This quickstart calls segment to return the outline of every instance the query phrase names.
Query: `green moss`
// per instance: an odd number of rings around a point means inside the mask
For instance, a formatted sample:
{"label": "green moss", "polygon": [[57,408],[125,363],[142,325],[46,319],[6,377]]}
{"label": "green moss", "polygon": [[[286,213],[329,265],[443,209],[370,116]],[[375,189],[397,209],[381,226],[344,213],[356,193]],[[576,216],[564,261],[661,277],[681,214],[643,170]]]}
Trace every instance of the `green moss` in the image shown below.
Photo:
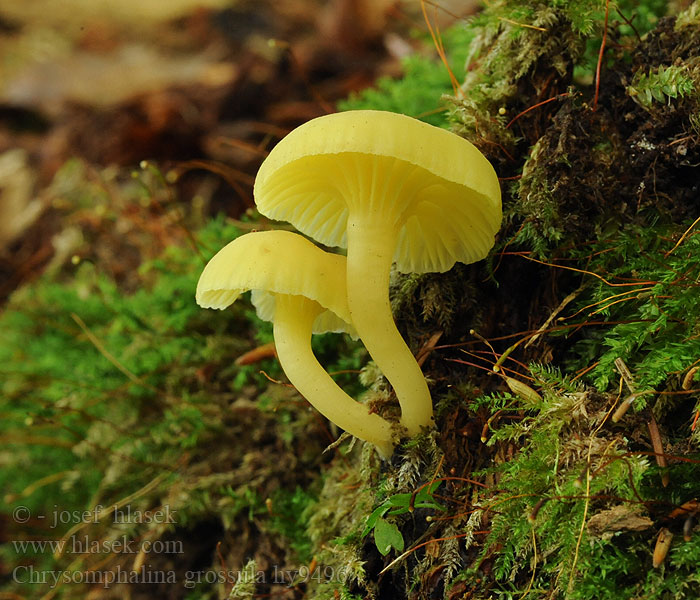
{"label": "green moss", "polygon": [[650,109],[654,101],[662,103],[670,103],[672,99],[682,98],[695,92],[695,84],[685,68],[672,65],[668,67],[662,65],[646,74],[640,71],[636,73],[631,85],[627,87],[627,92],[635,101],[646,109]]}
{"label": "green moss", "polygon": [[271,501],[272,517],[270,524],[270,530],[281,535],[287,539],[290,546],[295,552],[298,563],[308,565],[313,560],[313,546],[307,530],[309,525],[309,521],[314,512],[317,502],[317,496],[309,491],[298,487],[291,492],[283,489],[277,490]]}
{"label": "green moss", "polygon": [[[295,472],[291,465],[318,463],[321,441],[299,441],[313,418],[302,402],[285,388],[270,385],[261,368],[274,378],[282,375],[276,360],[246,367],[236,367],[232,360],[255,344],[256,332],[265,329],[244,300],[227,311],[205,311],[194,303],[194,290],[205,259],[241,232],[221,217],[195,233],[203,258],[186,246],[173,246],[157,259],[144,263],[138,270],[139,287],[128,293],[94,263],[86,262],[52,272],[14,294],[0,317],[3,344],[0,348],[1,413],[0,436],[6,449],[0,455],[1,510],[6,514],[21,505],[39,517],[34,538],[57,541],[63,535],[84,535],[93,541],[125,534],[130,539],[151,540],[180,535],[211,520],[235,532],[246,521],[255,522],[279,542],[275,552],[291,561],[309,560],[309,544],[302,515],[314,498],[303,489],[314,473]],[[109,570],[123,557],[118,553],[92,553],[54,558],[50,552],[5,546],[1,554],[10,567],[32,563],[47,571],[91,569],[97,561]],[[54,513],[77,514],[122,501],[133,511],[155,510],[165,505],[177,516],[175,522],[115,525],[107,512],[95,524],[72,520],[47,529]],[[149,569],[172,569],[167,555],[148,554]],[[195,550],[181,553],[177,576],[181,579],[196,554]],[[58,597],[75,597],[81,586],[71,584],[57,587]],[[214,566],[215,536],[206,541],[212,555],[203,566]],[[267,404],[252,401],[262,390],[267,397]],[[269,497],[278,512],[269,513],[264,500]],[[338,363],[348,360],[335,354]],[[10,582],[8,591],[19,589]]]}
{"label": "green moss", "polygon": [[[628,228],[613,238],[599,242],[586,250],[585,256],[593,256],[588,269],[592,273],[605,274],[605,281],[593,277],[578,303],[585,318],[611,321],[611,326],[587,329],[583,339],[574,346],[569,367],[574,370],[596,363],[589,376],[599,390],[606,390],[620,377],[614,365],[615,359],[622,359],[634,374],[639,391],[666,387],[669,391],[680,387],[682,376],[697,360],[700,353],[698,322],[700,318],[700,297],[697,293],[697,279],[700,275],[700,238],[692,234],[675,249],[676,242],[688,223],[680,227]],[[637,404],[640,409],[647,404],[647,399],[641,395]],[[673,396],[665,398],[663,403],[674,402]]]}
{"label": "green moss", "polygon": [[[498,493],[482,495],[479,504],[490,522],[489,532],[480,555],[462,576],[468,580],[483,576],[478,568],[486,562],[491,564],[489,577],[491,593],[524,594],[526,590],[545,591],[568,598],[619,598],[624,597],[693,598],[700,588],[690,560],[686,563],[683,558],[694,556],[700,549],[700,541],[695,535],[689,543],[677,539],[670,557],[673,574],[649,569],[656,530],[645,514],[669,513],[673,507],[698,494],[697,463],[673,466],[671,477],[685,487],[670,494],[664,490],[658,471],[646,457],[633,454],[628,440],[604,419],[610,414],[604,397],[597,397],[560,379],[555,373],[534,369],[544,397],[540,406],[522,405],[526,416],[516,424],[500,427],[490,438],[489,445],[517,442],[519,449],[515,457],[492,468],[498,475]],[[605,519],[609,507],[619,507],[629,519],[624,522]],[[607,524],[606,534],[593,533],[593,522]],[[509,411],[517,410],[511,402]]]}

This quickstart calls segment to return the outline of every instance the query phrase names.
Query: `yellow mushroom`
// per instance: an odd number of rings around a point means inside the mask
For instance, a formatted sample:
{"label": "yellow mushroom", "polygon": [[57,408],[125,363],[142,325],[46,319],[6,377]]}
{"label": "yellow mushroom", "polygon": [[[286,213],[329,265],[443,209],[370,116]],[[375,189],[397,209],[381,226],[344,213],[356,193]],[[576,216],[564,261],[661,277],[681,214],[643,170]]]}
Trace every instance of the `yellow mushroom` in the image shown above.
{"label": "yellow mushroom", "polygon": [[272,321],[277,354],[282,368],[292,384],[320,413],[345,431],[376,446],[382,456],[389,457],[393,450],[391,427],[387,421],[347,395],[332,379],[315,358],[310,345],[312,332],[343,331],[354,333],[350,320],[345,283],[345,257],[325,252],[300,235],[285,231],[265,231],[246,234],[234,240],[217,253],[206,266],[197,285],[196,298],[198,305],[207,308],[223,309],[231,305],[244,291],[253,290],[253,302],[260,317]]}
{"label": "yellow mushroom", "polygon": [[392,260],[402,272],[444,272],[458,262],[470,263],[486,257],[501,222],[500,186],[493,167],[473,145],[455,134],[402,115],[380,111],[351,111],[319,117],[295,129],[274,148],[257,173],[254,192],[259,211],[270,218],[289,221],[299,230],[326,245],[347,247],[347,279],[348,301],[353,324],[375,362],[393,386],[402,409],[402,423],[411,435],[432,424],[432,403],[426,381],[414,357],[395,326],[389,302],[389,282]]}

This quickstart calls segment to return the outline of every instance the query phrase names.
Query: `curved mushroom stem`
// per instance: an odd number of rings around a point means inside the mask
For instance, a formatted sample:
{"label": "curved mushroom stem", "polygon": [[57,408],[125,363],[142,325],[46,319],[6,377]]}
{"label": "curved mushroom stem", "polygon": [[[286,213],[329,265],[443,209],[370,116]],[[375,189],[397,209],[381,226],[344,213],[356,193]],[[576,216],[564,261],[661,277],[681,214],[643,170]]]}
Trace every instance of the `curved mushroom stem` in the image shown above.
{"label": "curved mushroom stem", "polygon": [[312,326],[315,319],[322,310],[321,306],[314,301],[301,296],[277,294],[274,321],[274,335],[277,354],[282,368],[292,384],[319,412],[338,426],[354,436],[374,444],[382,457],[389,458],[393,451],[392,433],[390,424],[377,414],[369,413],[368,408],[347,395],[332,379],[318,362],[311,349]]}
{"label": "curved mushroom stem", "polygon": [[412,437],[420,432],[422,427],[433,427],[433,408],[429,390],[422,372],[414,356],[398,331],[392,315],[389,294],[390,273],[397,234],[384,223],[380,224],[369,218],[349,218],[347,228],[347,290],[349,307],[354,326],[368,351],[394,389],[402,410],[401,422]]}

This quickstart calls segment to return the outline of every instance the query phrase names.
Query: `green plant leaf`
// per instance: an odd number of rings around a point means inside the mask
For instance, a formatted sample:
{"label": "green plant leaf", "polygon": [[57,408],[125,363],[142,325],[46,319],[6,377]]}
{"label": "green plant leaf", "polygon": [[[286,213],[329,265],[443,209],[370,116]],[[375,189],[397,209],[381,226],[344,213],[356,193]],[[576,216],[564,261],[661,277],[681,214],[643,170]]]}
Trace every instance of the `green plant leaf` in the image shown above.
{"label": "green plant leaf", "polygon": [[378,520],[388,511],[389,507],[386,503],[383,503],[373,511],[369,516],[366,521],[365,526],[361,535],[364,537],[374,528]]}
{"label": "green plant leaf", "polygon": [[403,537],[395,524],[389,522],[380,517],[376,522],[374,528],[374,535],[376,547],[383,556],[388,554],[392,547],[400,552],[403,551],[404,545]]}

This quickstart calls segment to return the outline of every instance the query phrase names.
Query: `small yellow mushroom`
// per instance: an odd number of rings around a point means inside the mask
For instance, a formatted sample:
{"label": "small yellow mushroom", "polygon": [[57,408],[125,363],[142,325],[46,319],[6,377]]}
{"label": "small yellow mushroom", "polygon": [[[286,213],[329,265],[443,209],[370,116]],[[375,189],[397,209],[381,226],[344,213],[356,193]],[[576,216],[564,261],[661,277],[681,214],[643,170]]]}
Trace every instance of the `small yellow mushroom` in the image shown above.
{"label": "small yellow mushroom", "polygon": [[379,415],[370,413],[367,407],[348,396],[332,379],[315,358],[310,343],[312,332],[341,331],[354,332],[350,320],[345,283],[345,257],[325,252],[301,236],[287,231],[264,231],[243,235],[227,245],[207,264],[198,282],[196,295],[197,303],[204,308],[224,309],[230,305],[245,291],[253,289],[252,300],[261,319],[273,321],[276,351],[282,368],[292,384],[320,413],[345,431],[376,446],[382,456],[389,457],[393,450],[391,425]]}
{"label": "small yellow mushroom", "polygon": [[433,425],[433,409],[429,390],[421,369],[394,324],[389,298],[389,283],[392,261],[401,272],[445,272],[457,262],[472,263],[487,256],[501,222],[501,195],[498,179],[492,165],[472,144],[457,135],[406,116],[387,112],[360,110],[327,115],[305,123],[277,144],[263,163],[256,178],[254,194],[258,210],[267,217],[291,222],[297,229],[327,246],[347,247],[347,288],[349,308],[353,323],[370,354],[394,388],[402,410],[401,422],[412,436]]}

